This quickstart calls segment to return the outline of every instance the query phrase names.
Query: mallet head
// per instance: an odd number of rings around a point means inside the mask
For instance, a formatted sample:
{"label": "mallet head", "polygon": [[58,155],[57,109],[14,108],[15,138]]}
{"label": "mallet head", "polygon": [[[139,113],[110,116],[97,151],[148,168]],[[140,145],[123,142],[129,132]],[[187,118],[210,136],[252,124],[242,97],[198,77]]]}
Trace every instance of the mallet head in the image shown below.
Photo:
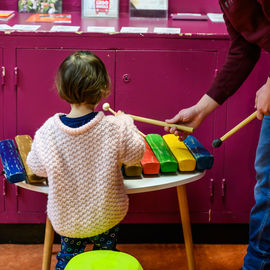
{"label": "mallet head", "polygon": [[108,103],[104,103],[102,107],[104,111],[108,111],[110,108],[110,104]]}
{"label": "mallet head", "polygon": [[213,140],[212,145],[215,149],[216,148],[220,147],[221,143],[222,145],[222,141],[219,137],[218,139]]}

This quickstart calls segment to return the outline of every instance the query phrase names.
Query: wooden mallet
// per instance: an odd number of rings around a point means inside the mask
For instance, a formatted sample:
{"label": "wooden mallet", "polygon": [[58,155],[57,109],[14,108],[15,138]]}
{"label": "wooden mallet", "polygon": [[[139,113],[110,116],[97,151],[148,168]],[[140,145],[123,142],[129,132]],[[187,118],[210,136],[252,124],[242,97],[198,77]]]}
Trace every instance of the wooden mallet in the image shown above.
{"label": "wooden mallet", "polygon": [[223,136],[220,138],[213,140],[212,145],[215,148],[219,147],[222,143],[224,141],[236,132],[247,124],[251,121],[256,118],[257,114],[257,111],[256,111],[253,113],[252,114],[237,125]]}
{"label": "wooden mallet", "polygon": [[[190,133],[194,132],[193,131],[193,129],[194,128],[181,125],[171,124],[161,121],[148,118],[146,118],[129,114],[127,114],[131,117],[136,121],[147,123],[160,126],[167,127],[175,127],[179,130]],[[102,109],[103,107],[103,110],[112,112],[114,115],[115,113],[114,111],[114,114],[113,111],[110,107],[110,104],[108,103],[104,103]]]}

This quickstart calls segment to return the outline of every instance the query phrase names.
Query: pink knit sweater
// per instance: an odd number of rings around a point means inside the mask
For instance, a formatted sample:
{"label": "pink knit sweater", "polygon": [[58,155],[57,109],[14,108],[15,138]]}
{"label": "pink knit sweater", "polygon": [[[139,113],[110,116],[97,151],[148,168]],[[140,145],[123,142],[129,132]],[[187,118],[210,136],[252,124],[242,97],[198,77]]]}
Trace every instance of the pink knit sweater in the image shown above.
{"label": "pink knit sweater", "polygon": [[130,117],[126,115],[115,116],[104,116],[103,112],[99,112],[93,120],[78,128],[71,128],[63,124],[59,118],[61,114],[57,114],[47,120],[35,135],[30,153],[27,158],[27,163],[34,173],[40,176],[48,177],[49,189],[47,208],[48,216],[55,231],[61,235],[74,238],[82,238],[94,236],[104,232],[119,223],[125,216],[128,210],[128,198],[125,192],[121,170],[121,164],[135,163],[140,161],[144,153],[144,140],[139,134]]}

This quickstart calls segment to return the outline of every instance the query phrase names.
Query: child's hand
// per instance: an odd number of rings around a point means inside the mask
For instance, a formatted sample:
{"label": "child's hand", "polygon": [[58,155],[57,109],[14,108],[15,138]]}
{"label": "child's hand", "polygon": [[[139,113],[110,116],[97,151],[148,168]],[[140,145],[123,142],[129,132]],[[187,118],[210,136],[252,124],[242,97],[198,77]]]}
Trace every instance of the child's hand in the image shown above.
{"label": "child's hand", "polygon": [[118,110],[115,115],[116,116],[123,115],[125,113],[122,111]]}

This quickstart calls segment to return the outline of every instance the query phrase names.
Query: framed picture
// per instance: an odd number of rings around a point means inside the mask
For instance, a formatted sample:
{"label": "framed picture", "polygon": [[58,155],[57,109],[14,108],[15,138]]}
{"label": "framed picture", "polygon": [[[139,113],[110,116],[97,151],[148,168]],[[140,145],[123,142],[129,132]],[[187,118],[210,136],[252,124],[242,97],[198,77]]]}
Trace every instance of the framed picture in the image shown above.
{"label": "framed picture", "polygon": [[163,18],[167,18],[168,16],[168,0],[130,0],[130,4],[129,8],[131,17],[144,17]]}
{"label": "framed picture", "polygon": [[62,0],[18,0],[18,11],[24,13],[40,13],[51,14],[62,13]]}
{"label": "framed picture", "polygon": [[118,17],[119,13],[119,0],[82,0],[82,16],[85,17]]}

